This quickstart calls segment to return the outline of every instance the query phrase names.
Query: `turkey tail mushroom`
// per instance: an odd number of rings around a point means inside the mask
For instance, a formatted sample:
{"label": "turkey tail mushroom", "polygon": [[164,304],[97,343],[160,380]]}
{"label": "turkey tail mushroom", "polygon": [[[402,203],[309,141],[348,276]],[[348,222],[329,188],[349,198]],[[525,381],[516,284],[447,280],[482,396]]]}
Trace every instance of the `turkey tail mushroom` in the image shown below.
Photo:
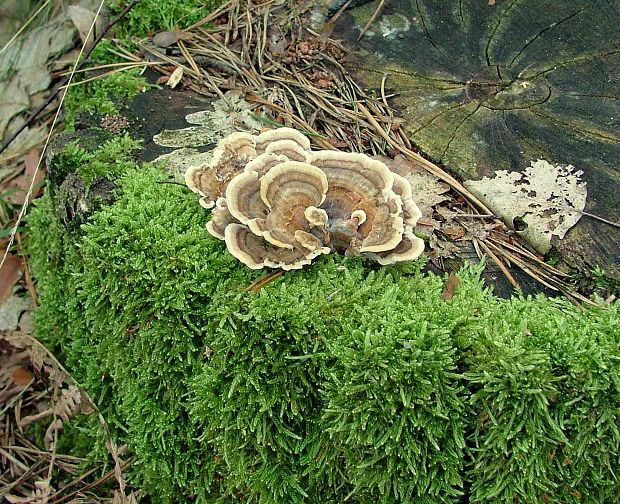
{"label": "turkey tail mushroom", "polygon": [[334,251],[352,255],[361,255],[385,264],[416,259],[423,252],[424,242],[414,234],[414,228],[421,214],[415,202],[411,185],[407,179],[394,173],[382,162],[362,154],[333,151],[312,151],[307,137],[292,128],[280,128],[254,136],[244,133],[236,133],[220,141],[209,164],[187,169],[186,180],[188,187],[202,196],[200,204],[210,209],[215,204],[207,229],[214,236],[225,241],[229,252],[251,268],[299,269],[320,255]]}

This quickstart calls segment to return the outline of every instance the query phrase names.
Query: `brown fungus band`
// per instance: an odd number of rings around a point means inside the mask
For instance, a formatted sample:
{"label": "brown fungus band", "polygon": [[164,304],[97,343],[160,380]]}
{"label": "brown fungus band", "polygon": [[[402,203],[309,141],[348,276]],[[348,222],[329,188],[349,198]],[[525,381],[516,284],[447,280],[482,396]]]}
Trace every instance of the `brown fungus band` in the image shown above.
{"label": "brown fungus band", "polygon": [[255,136],[244,133],[235,133],[221,140],[208,164],[188,168],[185,177],[188,187],[201,196],[200,203],[206,208],[215,207],[206,229],[216,238],[224,240],[230,253],[252,269],[264,268],[300,269],[320,255],[332,252],[365,256],[384,264],[417,259],[424,249],[424,242],[412,232],[421,214],[415,203],[411,186],[407,179],[394,173],[383,163],[363,154],[334,151],[312,151],[307,137],[292,128],[278,128]]}

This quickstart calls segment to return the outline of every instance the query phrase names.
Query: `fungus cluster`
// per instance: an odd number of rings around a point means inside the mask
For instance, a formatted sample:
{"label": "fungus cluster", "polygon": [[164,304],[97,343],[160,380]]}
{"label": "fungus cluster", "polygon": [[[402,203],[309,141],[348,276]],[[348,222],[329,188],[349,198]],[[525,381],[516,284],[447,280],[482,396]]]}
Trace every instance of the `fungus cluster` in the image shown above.
{"label": "fungus cluster", "polygon": [[256,136],[246,133],[233,133],[220,141],[209,164],[190,167],[185,174],[187,186],[201,196],[200,203],[204,208],[213,208],[211,221],[207,225],[208,232],[225,242],[230,253],[253,270],[268,267],[288,270],[301,268],[320,255],[334,251],[348,255],[364,255],[384,264],[416,259],[423,252],[424,242],[413,234],[413,230],[421,214],[413,199],[412,188],[407,179],[394,173],[383,163],[362,154],[325,150],[312,152],[308,138],[292,128],[278,128]]}

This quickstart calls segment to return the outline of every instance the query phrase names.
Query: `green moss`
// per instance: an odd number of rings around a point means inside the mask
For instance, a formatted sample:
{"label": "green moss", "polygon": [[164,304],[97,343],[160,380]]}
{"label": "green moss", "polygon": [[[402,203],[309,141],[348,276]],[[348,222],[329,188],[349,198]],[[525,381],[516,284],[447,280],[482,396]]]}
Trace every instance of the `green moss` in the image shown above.
{"label": "green moss", "polygon": [[113,115],[119,113],[118,103],[123,101],[130,100],[140,92],[152,87],[140,73],[141,69],[129,69],[87,82],[76,81],[69,90],[64,100],[65,110],[64,120],[66,128],[70,131],[74,129],[75,120],[78,113],[86,113],[102,115]]}
{"label": "green moss", "polygon": [[591,283],[591,286],[595,293],[604,298],[612,296],[616,298],[620,297],[620,280],[609,277],[605,271],[605,270],[599,267],[595,267],[591,272],[590,278],[588,279]]}
{"label": "green moss", "polygon": [[385,268],[338,256],[325,256],[303,271],[289,272],[256,293],[245,290],[262,272],[249,270],[227,253],[223,243],[209,236],[204,227],[209,214],[198,206],[195,195],[183,187],[156,183],[164,176],[156,168],[107,158],[105,162],[120,188],[115,203],[96,212],[75,236],[67,234],[55,215],[53,198],[48,192],[30,215],[32,265],[39,287],[41,304],[36,319],[38,335],[53,348],[97,402],[119,444],[127,443],[135,461],[130,479],[156,502],[259,502],[263,503],[396,502],[617,502],[620,495],[617,413],[620,407],[620,320],[617,306],[585,310],[548,298],[500,300],[482,287],[478,270],[462,269],[457,293],[450,301],[442,301],[443,280],[412,265]]}
{"label": "green moss", "polygon": [[[171,30],[177,28],[185,28],[204,18],[221,3],[221,0],[171,0],[165,3],[154,0],[140,0],[121,21],[114,32],[121,38],[132,37],[143,37],[149,34],[164,30]],[[129,4],[131,0],[111,0],[106,4],[112,14],[118,14]]]}
{"label": "green moss", "polygon": [[52,173],[55,185],[60,185],[69,173],[75,173],[88,185],[97,177],[104,177],[110,180],[114,180],[122,174],[137,166],[135,157],[142,147],[141,141],[132,139],[129,135],[125,135],[112,138],[90,152],[81,147],[78,141],[70,142],[63,151],[53,157],[53,164]]}

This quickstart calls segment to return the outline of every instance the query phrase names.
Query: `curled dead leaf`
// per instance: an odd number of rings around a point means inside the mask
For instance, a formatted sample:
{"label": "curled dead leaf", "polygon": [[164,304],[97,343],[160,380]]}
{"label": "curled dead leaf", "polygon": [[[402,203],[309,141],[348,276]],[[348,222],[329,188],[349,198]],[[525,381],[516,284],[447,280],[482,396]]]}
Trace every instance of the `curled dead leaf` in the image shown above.
{"label": "curled dead leaf", "polygon": [[180,82],[182,80],[183,76],[183,70],[181,67],[177,67],[173,72],[168,79],[166,83],[166,85],[174,89]]}
{"label": "curled dead leaf", "polygon": [[21,276],[21,262],[18,256],[12,255],[8,255],[4,263],[0,269],[0,304],[7,300],[11,295],[13,291],[13,288],[20,278]]}
{"label": "curled dead leaf", "polygon": [[442,294],[442,299],[445,301],[452,299],[454,295],[459,283],[459,279],[455,272],[450,272],[449,276],[443,291]]}
{"label": "curled dead leaf", "polygon": [[15,366],[11,371],[11,376],[15,384],[19,386],[24,386],[30,383],[34,376],[30,370],[22,366]]}
{"label": "curled dead leaf", "polygon": [[57,436],[57,432],[62,429],[63,425],[63,421],[57,417],[55,420],[51,422],[46,431],[44,438],[44,445],[46,450],[50,450]]}
{"label": "curled dead leaf", "polygon": [[69,388],[62,389],[60,399],[53,404],[55,414],[66,421],[75,416],[79,412],[82,399],[81,391],[74,385],[69,385]]}

